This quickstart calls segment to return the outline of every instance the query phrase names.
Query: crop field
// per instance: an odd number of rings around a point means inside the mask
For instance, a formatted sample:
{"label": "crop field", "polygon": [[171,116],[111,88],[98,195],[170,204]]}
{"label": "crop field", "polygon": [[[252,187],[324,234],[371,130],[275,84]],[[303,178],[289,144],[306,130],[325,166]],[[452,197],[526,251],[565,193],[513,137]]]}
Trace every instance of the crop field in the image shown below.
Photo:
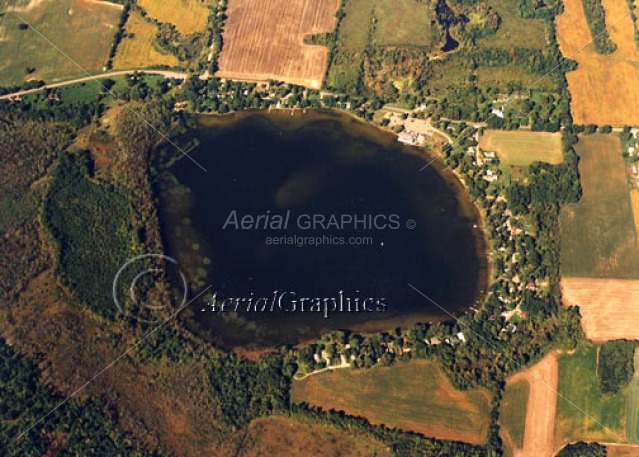
{"label": "crop field", "polygon": [[627,424],[626,431],[628,440],[632,443],[639,443],[639,348],[636,348],[634,355],[634,375],[630,383],[628,390],[628,398],[626,414],[627,420]]}
{"label": "crop field", "polygon": [[266,0],[259,2],[248,0],[230,0],[227,12],[228,17],[224,27],[224,45],[219,58],[219,71],[216,76],[232,78],[264,80],[271,79],[279,79],[316,88],[321,87],[327,65],[328,47],[304,44],[304,36],[330,32],[335,28],[339,0]]}
{"label": "crop field", "polygon": [[376,44],[382,46],[421,46],[430,47],[432,40],[431,22],[433,14],[429,1],[419,0],[375,0],[373,14],[376,21],[375,25],[374,38]]}
{"label": "crop field", "polygon": [[390,457],[392,454],[386,445],[360,433],[340,429],[326,425],[282,416],[270,416],[253,420],[248,428],[246,436],[236,454],[245,457],[276,456],[298,457],[317,456],[347,456],[358,457],[379,456]]}
{"label": "crop field", "polygon": [[[77,76],[86,76],[84,70],[95,73],[102,70],[107,61],[122,9],[120,5],[101,4],[78,0],[39,1],[35,0],[0,0],[0,32],[0,86],[19,85],[29,80],[40,79],[51,82]],[[61,50],[57,50],[48,40]]]}
{"label": "crop field", "polygon": [[604,341],[618,339],[634,339],[638,338],[639,318],[639,280],[610,279],[594,278],[562,277],[561,282],[564,303],[568,305],[579,305],[582,318],[581,324],[587,338],[596,341]]}
{"label": "crop field", "polygon": [[560,216],[561,248],[561,276],[578,277],[639,279],[639,252],[629,191],[625,173],[625,163],[621,154],[621,145],[619,137],[615,135],[584,135],[574,147],[580,158],[579,171],[583,192],[582,199],[577,203],[563,206]]}
{"label": "crop field", "polygon": [[575,124],[582,124],[639,125],[639,112],[636,108],[639,104],[639,53],[635,44],[633,25],[626,2],[621,0],[601,0],[606,13],[606,25],[610,28],[609,35],[618,48],[615,52],[609,55],[598,54],[591,45],[586,46],[592,39],[584,14],[582,0],[564,0],[564,12],[557,17],[557,35],[561,51],[564,57],[576,60],[578,64],[577,70],[566,73],[571,97],[571,108]]}
{"label": "crop field", "polygon": [[208,4],[207,0],[140,0],[136,3],[145,10],[152,17],[162,22],[174,24],[180,33],[189,34],[204,31],[206,27],[209,13]]}
{"label": "crop field", "polygon": [[362,416],[374,424],[384,424],[389,427],[396,427],[437,438],[457,440],[478,444],[485,442],[489,422],[490,398],[488,391],[477,389],[463,392],[455,389],[434,362],[417,361],[405,364],[399,364],[392,367],[376,367],[366,370],[338,370],[309,377],[303,381],[293,382],[292,401],[304,402],[327,409],[342,410],[351,415]]}
{"label": "crop field", "polygon": [[510,423],[509,433],[514,430],[515,437],[509,434],[510,438],[516,439],[518,433],[523,433],[523,445],[521,449],[512,449],[514,457],[549,457],[553,455],[554,440],[553,433],[555,426],[555,410],[557,399],[557,394],[556,390],[558,373],[558,365],[555,353],[550,353],[535,365],[524,371],[516,373],[507,380],[507,384],[516,385],[522,382],[527,383],[529,394],[525,402],[523,398],[523,388],[519,388],[518,392],[511,393],[511,398],[521,404],[517,405],[525,412],[525,425],[523,431],[520,417]]}
{"label": "crop field", "polygon": [[561,163],[563,159],[561,133],[520,131],[486,130],[480,140],[480,146],[482,150],[496,152],[502,164],[516,166],[527,166],[536,161],[541,161],[553,164]]}
{"label": "crop field", "polygon": [[133,34],[133,37],[124,37],[118,46],[114,62],[114,69],[125,69],[142,68],[157,65],[176,66],[178,63],[178,59],[169,53],[161,52],[155,47],[154,42],[157,32],[157,27],[147,22],[136,12],[131,12],[125,26],[125,33],[129,34]]}
{"label": "crop field", "polygon": [[633,445],[607,445],[607,457],[636,457],[639,452],[639,446]]}
{"label": "crop field", "polygon": [[630,194],[631,199],[631,203],[635,228],[638,237],[639,239],[639,189],[633,189]]}
{"label": "crop field", "polygon": [[558,449],[567,442],[582,441],[625,442],[626,410],[627,388],[613,395],[604,395],[600,389],[596,374],[597,364],[597,345],[584,344],[571,354],[562,354],[559,358],[559,374],[557,410],[555,441]]}
{"label": "crop field", "polygon": [[494,35],[490,35],[479,39],[477,43],[480,47],[491,48],[505,48],[509,49],[517,47],[542,49],[546,47],[546,27],[543,19],[527,19],[521,18],[519,2],[516,0],[492,0],[487,3],[496,10],[501,19],[500,25],[498,30]]}
{"label": "crop field", "polygon": [[505,442],[510,449],[510,455],[513,455],[514,451],[522,449],[524,445],[525,424],[527,407],[530,390],[530,386],[526,380],[522,379],[515,382],[508,382],[504,394],[501,405],[500,422],[502,435]]}

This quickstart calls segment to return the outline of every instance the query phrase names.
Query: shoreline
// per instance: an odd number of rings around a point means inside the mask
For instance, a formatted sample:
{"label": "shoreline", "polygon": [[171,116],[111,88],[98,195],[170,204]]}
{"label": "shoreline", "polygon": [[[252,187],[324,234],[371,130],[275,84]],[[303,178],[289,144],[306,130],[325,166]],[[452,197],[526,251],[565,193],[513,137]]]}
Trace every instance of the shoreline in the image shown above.
{"label": "shoreline", "polygon": [[[361,137],[368,142],[375,141],[384,146],[391,146],[434,165],[435,171],[449,187],[453,193],[458,206],[459,217],[467,220],[478,263],[476,282],[477,286],[474,301],[463,306],[461,313],[450,313],[459,317],[484,306],[493,277],[492,252],[482,207],[471,200],[466,187],[459,175],[449,168],[434,151],[422,146],[403,145],[397,141],[398,135],[394,132],[366,121],[347,111],[339,109],[304,109],[279,108],[270,110],[262,109],[251,109],[222,114],[194,114],[193,118],[197,126],[204,128],[213,128],[230,129],[249,117],[259,116],[267,122],[275,124],[278,129],[291,133],[315,121],[329,120],[339,121],[346,132],[356,137]],[[447,322],[454,322],[455,318],[443,314],[439,315],[426,314],[418,315],[393,316],[386,319],[374,319],[358,323],[348,327],[349,331],[356,333],[373,334],[392,330],[398,327],[409,327],[418,323]],[[227,348],[238,354],[243,354],[249,357],[259,355],[277,350],[281,345],[272,346],[260,344],[227,345]],[[329,330],[320,330],[320,336],[304,338],[290,344],[297,347],[315,341]]]}

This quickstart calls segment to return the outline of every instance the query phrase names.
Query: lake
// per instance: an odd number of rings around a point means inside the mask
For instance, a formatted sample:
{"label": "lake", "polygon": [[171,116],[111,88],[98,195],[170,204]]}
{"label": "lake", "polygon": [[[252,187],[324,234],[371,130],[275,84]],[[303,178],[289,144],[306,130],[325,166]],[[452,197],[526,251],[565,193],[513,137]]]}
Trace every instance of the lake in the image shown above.
{"label": "lake", "polygon": [[[476,211],[457,178],[438,162],[419,172],[429,158],[423,149],[398,143],[395,136],[340,112],[298,111],[292,116],[289,111],[240,113],[221,117],[201,117],[189,135],[198,145],[188,154],[207,169],[207,173],[188,159],[179,160],[159,174],[155,184],[166,254],[174,257],[187,275],[193,296],[210,284],[210,290],[186,309],[181,320],[197,333],[225,347],[270,347],[310,340],[330,330],[378,331],[423,321],[451,319],[482,299],[486,286],[486,243]],[[414,291],[409,283],[427,295],[436,305]]]}

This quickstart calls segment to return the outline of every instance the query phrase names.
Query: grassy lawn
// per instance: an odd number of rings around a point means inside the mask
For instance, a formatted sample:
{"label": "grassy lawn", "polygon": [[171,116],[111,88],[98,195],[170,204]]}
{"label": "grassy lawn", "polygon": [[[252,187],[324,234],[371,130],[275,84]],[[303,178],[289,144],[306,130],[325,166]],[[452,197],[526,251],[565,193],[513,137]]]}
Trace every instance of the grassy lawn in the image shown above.
{"label": "grassy lawn", "polygon": [[371,423],[413,431],[438,438],[460,440],[477,444],[485,442],[490,412],[490,396],[487,391],[479,389],[462,392],[453,388],[436,363],[428,361],[415,361],[407,364],[399,364],[392,367],[376,367],[365,370],[337,370],[312,376],[302,381],[295,381],[292,390],[292,400],[298,402],[305,402],[327,409],[344,410],[347,414],[366,417]]}
{"label": "grassy lawn", "polygon": [[557,164],[563,162],[563,157],[561,139],[561,133],[518,131],[486,130],[483,135],[480,141],[480,147],[485,151],[492,151],[496,152],[502,164],[514,166],[527,166],[536,161],[541,161],[553,164]]}
{"label": "grassy lawn", "polygon": [[522,449],[524,444],[525,421],[530,388],[528,382],[524,380],[520,380],[512,384],[508,384],[505,390],[501,405],[500,423],[503,428],[502,430],[507,433],[510,443],[517,449]]}
{"label": "grassy lawn", "polygon": [[628,396],[627,388],[614,395],[603,395],[600,389],[596,374],[597,364],[597,345],[585,344],[578,348],[574,354],[564,354],[559,357],[559,373],[557,413],[555,440],[557,447],[561,443],[572,442],[581,440],[590,441],[623,442],[626,436],[625,430],[626,422],[626,403]]}
{"label": "grassy lawn", "polygon": [[519,4],[518,0],[491,0],[488,4],[494,8],[500,16],[501,20],[499,28],[495,34],[487,36],[478,40],[477,44],[481,47],[490,48],[507,48],[507,49],[519,47],[528,48],[545,48],[546,44],[546,35],[545,24],[542,19],[527,19],[521,18]]}
{"label": "grassy lawn", "polygon": [[581,202],[564,206],[561,211],[560,222],[562,244],[561,249],[561,268],[563,276],[608,278],[639,278],[639,250],[637,249],[635,228],[629,189],[625,173],[625,164],[621,154],[621,145],[619,137],[615,135],[582,135],[576,146],[576,151],[580,158],[579,171],[583,192]]}
{"label": "grassy lawn", "polygon": [[432,40],[431,21],[433,17],[429,2],[421,0],[375,0],[374,15],[376,22],[374,37],[376,44],[383,46],[393,46],[397,45],[410,46],[421,46],[430,47]]}
{"label": "grassy lawn", "polygon": [[[64,0],[37,2],[28,2],[24,0],[0,0],[0,32],[0,86],[19,85],[31,79],[42,79],[48,82],[65,79],[76,76],[85,76],[83,69],[90,72],[100,72],[106,63],[118,22],[122,13],[121,7],[107,6],[74,0]],[[23,22],[32,25],[19,27]],[[26,6],[30,3],[35,6]]]}

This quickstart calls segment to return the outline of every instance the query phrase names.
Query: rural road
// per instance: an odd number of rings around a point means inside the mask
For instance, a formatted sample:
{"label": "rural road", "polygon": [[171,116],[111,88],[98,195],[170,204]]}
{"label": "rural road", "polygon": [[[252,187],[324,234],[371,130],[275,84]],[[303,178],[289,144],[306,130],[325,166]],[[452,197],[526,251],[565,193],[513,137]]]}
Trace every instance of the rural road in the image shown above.
{"label": "rural road", "polygon": [[0,96],[0,100],[4,99],[8,99],[48,89],[60,87],[68,85],[120,76],[137,73],[151,74],[164,76],[166,78],[185,79],[188,75],[188,73],[165,70],[120,70],[78,78],[61,82],[47,84],[37,88],[20,91]]}

